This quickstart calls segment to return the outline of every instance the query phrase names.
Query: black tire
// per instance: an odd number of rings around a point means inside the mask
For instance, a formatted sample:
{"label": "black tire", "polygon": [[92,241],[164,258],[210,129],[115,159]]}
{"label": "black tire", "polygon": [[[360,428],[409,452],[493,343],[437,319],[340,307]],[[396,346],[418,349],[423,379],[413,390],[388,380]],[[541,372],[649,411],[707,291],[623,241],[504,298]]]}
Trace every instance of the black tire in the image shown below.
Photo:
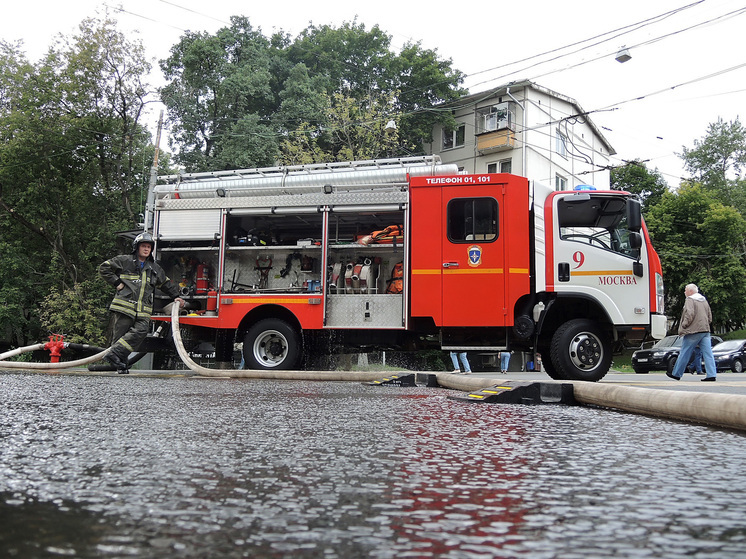
{"label": "black tire", "polygon": [[555,333],[552,338],[551,349],[551,360],[559,375],[565,380],[598,381],[606,375],[612,362],[611,343],[596,322],[586,319],[573,319],[562,325]]}
{"label": "black tire", "polygon": [[678,358],[677,354],[676,356],[670,357],[666,364],[666,370],[669,374],[672,373]]}
{"label": "black tire", "polygon": [[299,333],[286,322],[279,319],[263,319],[252,326],[244,337],[243,352],[246,368],[258,370],[288,370],[297,369],[301,354],[301,339]]}
{"label": "black tire", "polygon": [[[556,380],[563,380],[563,378],[554,366],[550,358],[548,359],[542,359],[542,368],[551,379]],[[540,352],[542,356],[550,356],[550,352],[549,348],[541,348]]]}
{"label": "black tire", "polygon": [[735,373],[742,373],[744,369],[743,362],[739,359],[737,358],[733,360],[733,362],[730,369]]}

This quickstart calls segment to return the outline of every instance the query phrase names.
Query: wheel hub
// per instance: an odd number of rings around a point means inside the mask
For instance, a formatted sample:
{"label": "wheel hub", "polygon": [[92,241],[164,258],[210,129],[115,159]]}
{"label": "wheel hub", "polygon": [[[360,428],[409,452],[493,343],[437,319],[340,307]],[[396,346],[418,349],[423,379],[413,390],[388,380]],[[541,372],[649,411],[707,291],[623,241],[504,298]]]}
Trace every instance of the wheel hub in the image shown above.
{"label": "wheel hub", "polygon": [[603,355],[603,347],[600,340],[590,332],[583,332],[574,337],[569,349],[570,357],[573,363],[577,368],[585,370],[592,369],[599,365]]}
{"label": "wheel hub", "polygon": [[275,331],[268,331],[257,339],[254,345],[254,355],[258,362],[263,363],[268,366],[276,366],[282,363],[286,357],[288,348],[286,341],[280,333]]}

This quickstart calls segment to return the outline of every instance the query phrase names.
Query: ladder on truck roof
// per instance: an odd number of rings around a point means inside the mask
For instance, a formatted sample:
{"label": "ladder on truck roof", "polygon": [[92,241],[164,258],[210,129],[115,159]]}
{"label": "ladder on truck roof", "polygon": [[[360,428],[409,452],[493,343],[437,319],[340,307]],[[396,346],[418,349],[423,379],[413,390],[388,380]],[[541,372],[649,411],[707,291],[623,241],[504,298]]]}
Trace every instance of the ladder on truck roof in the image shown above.
{"label": "ladder on truck roof", "polygon": [[155,187],[155,198],[197,198],[232,197],[274,194],[299,194],[312,191],[328,185],[332,188],[343,188],[347,190],[370,188],[382,185],[392,186],[406,184],[408,177],[418,176],[450,175],[459,173],[456,165],[442,164],[439,156],[426,156],[359,161],[324,163],[304,165],[168,175],[158,177],[159,184]]}

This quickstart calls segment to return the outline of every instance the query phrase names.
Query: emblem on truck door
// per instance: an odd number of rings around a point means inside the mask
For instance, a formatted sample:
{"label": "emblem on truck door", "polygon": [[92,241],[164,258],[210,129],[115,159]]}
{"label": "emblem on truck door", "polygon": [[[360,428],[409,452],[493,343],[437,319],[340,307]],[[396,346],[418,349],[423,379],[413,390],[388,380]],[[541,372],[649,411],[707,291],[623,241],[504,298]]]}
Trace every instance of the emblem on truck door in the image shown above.
{"label": "emblem on truck door", "polygon": [[468,247],[468,262],[470,266],[475,267],[481,265],[481,261],[482,251],[481,246],[477,245],[473,245]]}

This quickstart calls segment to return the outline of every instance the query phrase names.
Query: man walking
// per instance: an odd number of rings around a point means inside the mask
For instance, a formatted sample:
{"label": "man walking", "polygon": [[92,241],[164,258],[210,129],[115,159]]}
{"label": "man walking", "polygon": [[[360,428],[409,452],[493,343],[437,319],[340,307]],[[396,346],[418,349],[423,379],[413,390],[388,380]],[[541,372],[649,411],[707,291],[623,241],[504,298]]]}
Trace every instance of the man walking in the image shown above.
{"label": "man walking", "polygon": [[145,232],[139,234],[134,240],[132,253],[115,256],[100,265],[99,272],[102,278],[117,289],[109,308],[111,312],[109,331],[112,348],[103,359],[115,366],[119,374],[128,374],[128,355],[136,350],[148,333],[154,300],[154,292],[157,287],[171,297],[183,308],[185,302],[179,295],[178,287],[168,277],[152,255],[154,240],[150,233]]}
{"label": "man walking", "polygon": [[686,298],[679,326],[678,334],[683,336],[682,347],[672,373],[666,371],[666,375],[675,380],[680,380],[694,352],[695,348],[700,347],[705,366],[706,376],[701,381],[715,381],[717,372],[712,350],[710,331],[710,324],[712,320],[711,309],[705,297],[700,294],[698,288],[695,284],[688,284],[685,289]]}

